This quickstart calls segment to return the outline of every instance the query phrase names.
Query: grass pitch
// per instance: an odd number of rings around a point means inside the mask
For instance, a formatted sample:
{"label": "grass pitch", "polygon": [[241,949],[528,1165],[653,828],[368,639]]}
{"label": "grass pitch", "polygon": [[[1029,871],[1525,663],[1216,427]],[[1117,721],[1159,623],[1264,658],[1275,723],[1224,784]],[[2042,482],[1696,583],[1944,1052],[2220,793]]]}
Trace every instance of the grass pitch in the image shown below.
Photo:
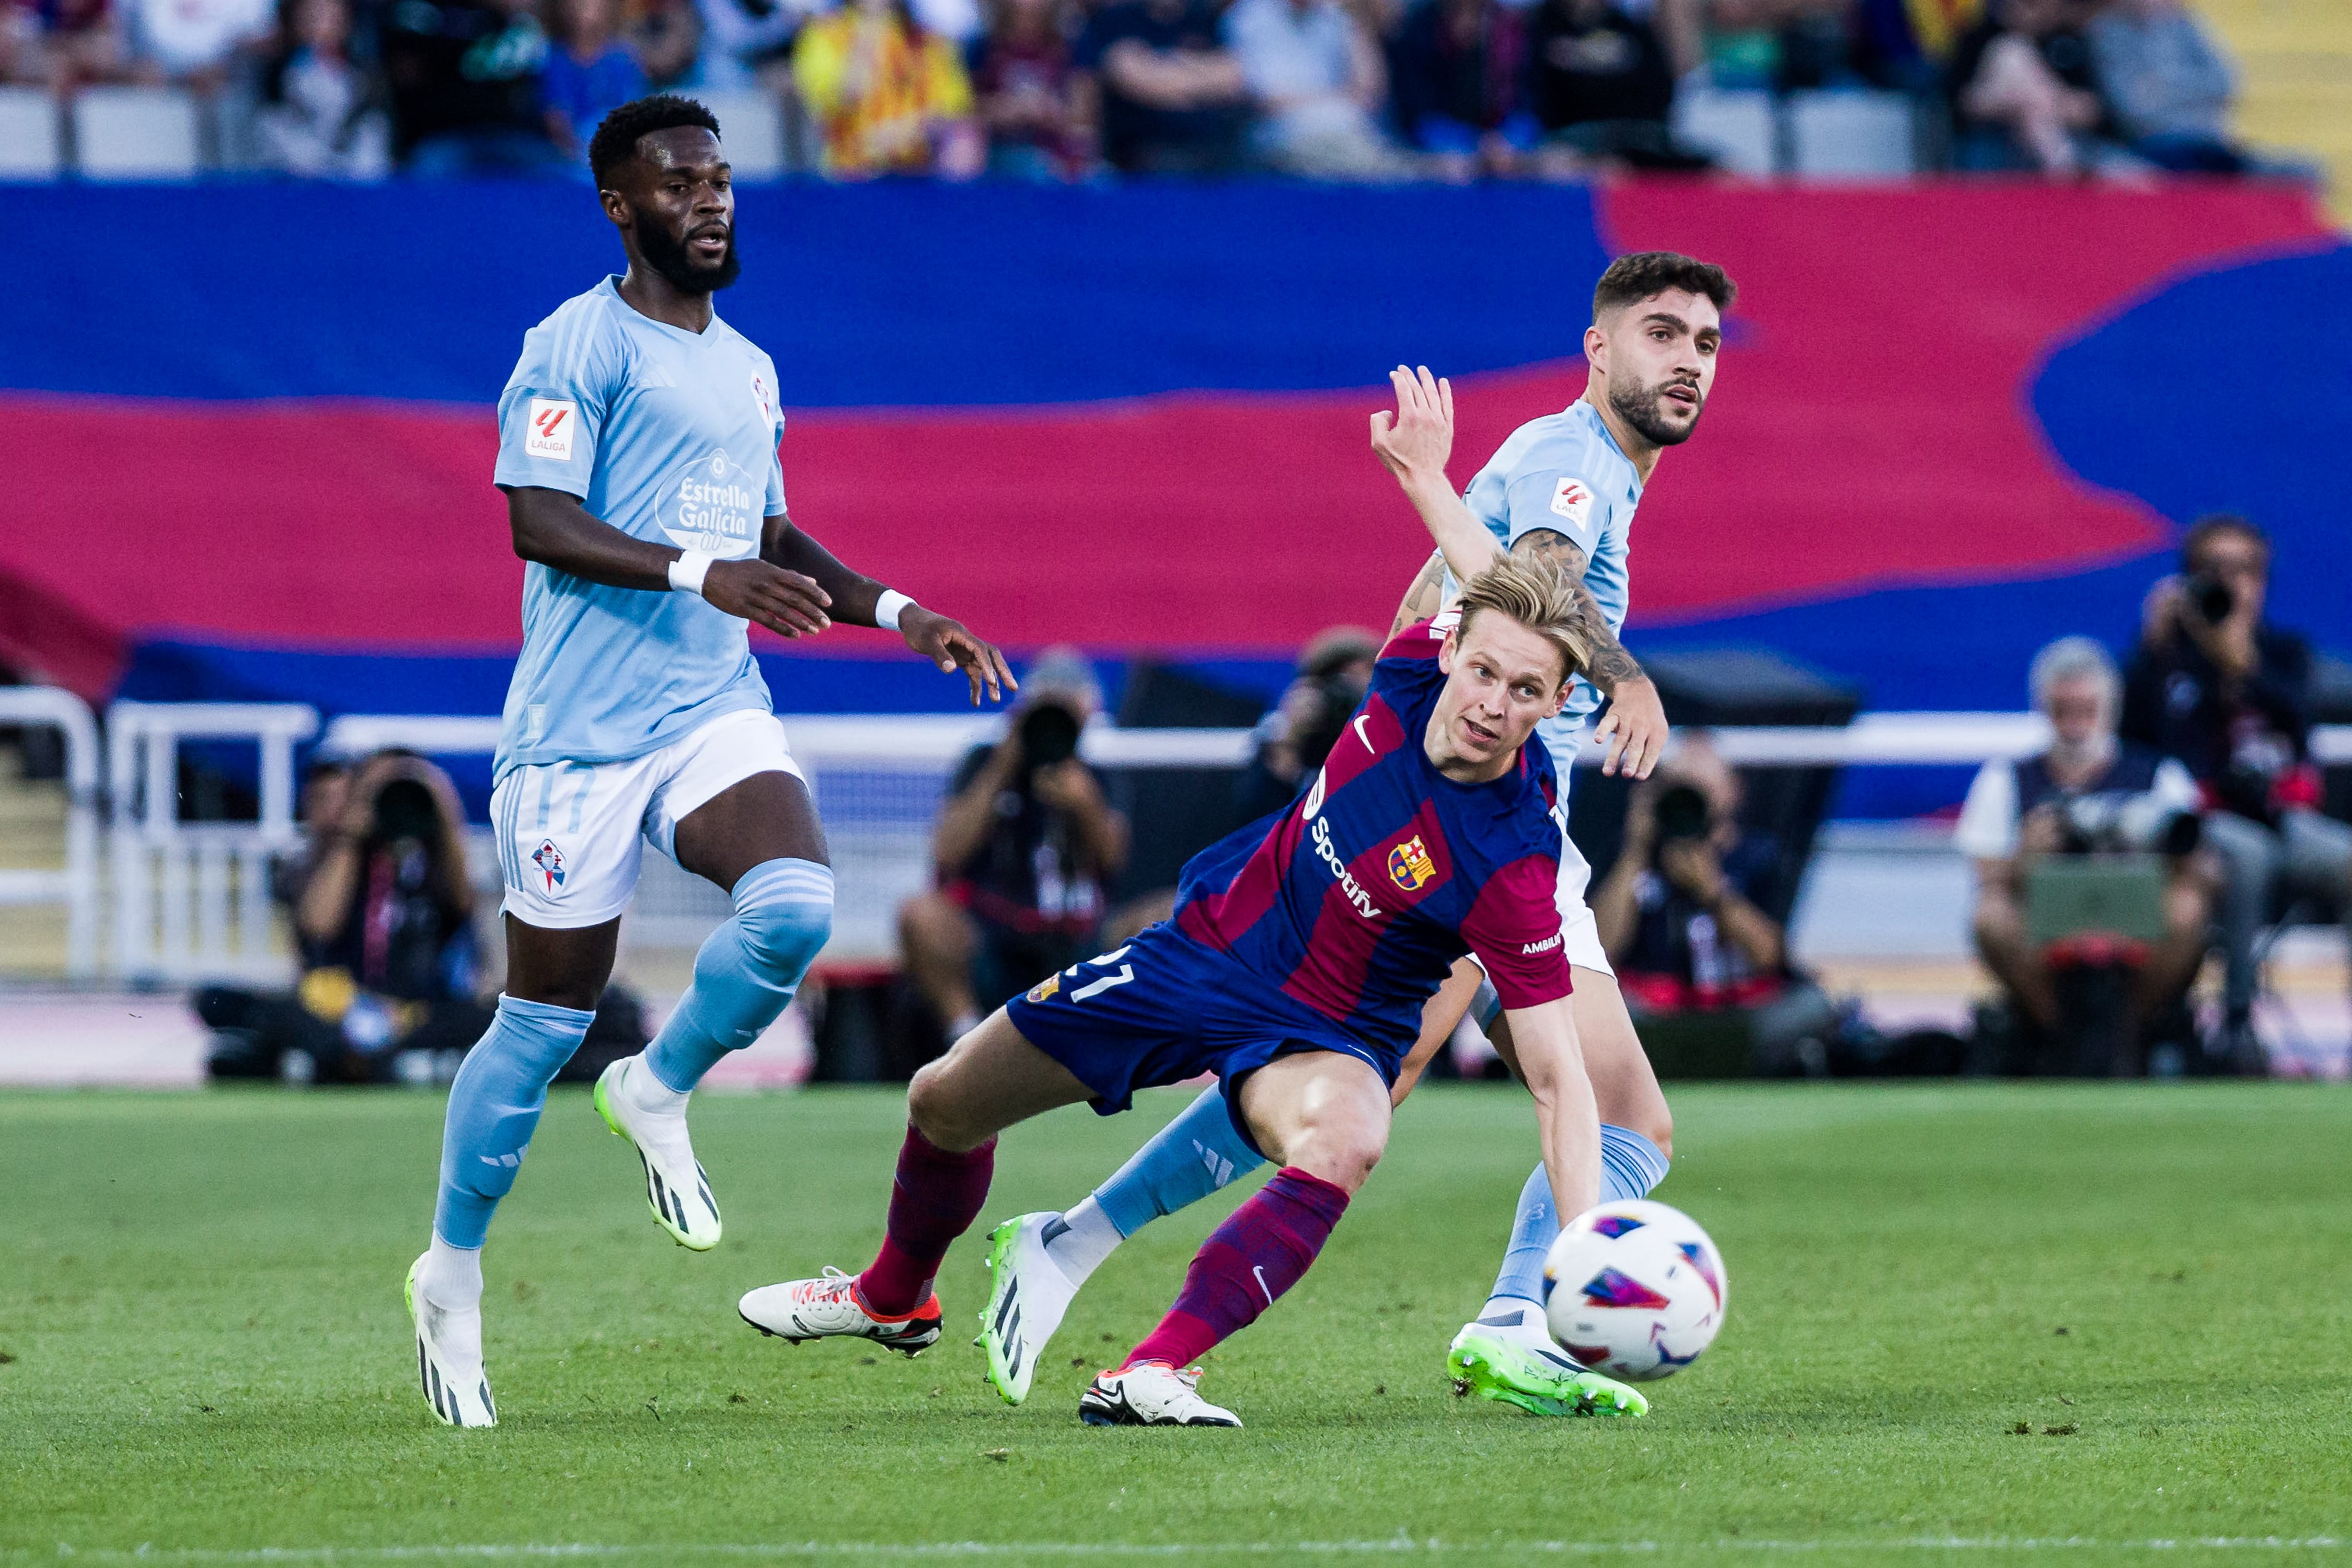
{"label": "grass pitch", "polygon": [[[731,1303],[747,1286],[866,1260],[877,1237],[903,1108],[893,1093],[833,1090],[698,1103],[698,1142],[728,1212],[728,1240],[708,1257],[671,1246],[646,1215],[635,1162],[576,1091],[557,1094],[488,1252],[488,1338],[502,1427],[462,1434],[434,1425],[418,1392],[400,1287],[430,1212],[441,1100],[420,1093],[0,1097],[0,1561],[498,1561],[551,1552],[614,1563],[1140,1557],[1185,1562],[1326,1562],[1394,1555],[1517,1563],[1588,1555],[1821,1563],[2225,1555],[2352,1561],[2352,1089],[2288,1085],[1685,1089],[1668,1198],[1711,1227],[1730,1269],[1729,1326],[1698,1367],[1658,1386],[1643,1422],[1544,1421],[1453,1396],[1442,1365],[1448,1338],[1480,1300],[1534,1147],[1530,1110],[1516,1090],[1432,1088],[1402,1113],[1391,1152],[1300,1289],[1210,1361],[1207,1391],[1249,1423],[1243,1432],[1094,1431],[1074,1415],[1084,1380],[1152,1323],[1230,1194],[1157,1226],[1108,1263],[1080,1299],[1024,1408],[1000,1405],[968,1341],[985,1292],[980,1231],[959,1247],[940,1281],[951,1334],[918,1362],[836,1343],[791,1348],[741,1326]],[[1163,1092],[1124,1119],[1066,1110],[1007,1135],[989,1215],[1073,1202],[1183,1100]]]}

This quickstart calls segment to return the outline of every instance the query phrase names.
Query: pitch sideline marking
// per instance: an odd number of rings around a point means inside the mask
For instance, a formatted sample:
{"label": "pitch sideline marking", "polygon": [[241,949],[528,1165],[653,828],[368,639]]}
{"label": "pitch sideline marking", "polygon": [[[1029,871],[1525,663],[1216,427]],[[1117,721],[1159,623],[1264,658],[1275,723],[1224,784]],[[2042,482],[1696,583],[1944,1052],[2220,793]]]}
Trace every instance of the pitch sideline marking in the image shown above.
{"label": "pitch sideline marking", "polygon": [[375,1562],[624,1558],[647,1554],[788,1560],[833,1554],[877,1558],[1007,1557],[1030,1556],[1177,1558],[1210,1554],[1287,1555],[1428,1554],[1521,1552],[1586,1556],[1650,1554],[1669,1551],[1756,1552],[2123,1550],[2126,1551],[2341,1550],[2352,1546],[2352,1540],[2329,1536],[2179,1537],[2113,1540],[2092,1537],[1927,1537],[1798,1541],[1724,1539],[1708,1542],[1455,1542],[1397,1538],[1372,1541],[1253,1542],[816,1542],[758,1543],[489,1543],[398,1546],[222,1549],[185,1548],[79,1548],[60,1542],[53,1553],[23,1548],[0,1548],[0,1563],[53,1561],[291,1564]]}

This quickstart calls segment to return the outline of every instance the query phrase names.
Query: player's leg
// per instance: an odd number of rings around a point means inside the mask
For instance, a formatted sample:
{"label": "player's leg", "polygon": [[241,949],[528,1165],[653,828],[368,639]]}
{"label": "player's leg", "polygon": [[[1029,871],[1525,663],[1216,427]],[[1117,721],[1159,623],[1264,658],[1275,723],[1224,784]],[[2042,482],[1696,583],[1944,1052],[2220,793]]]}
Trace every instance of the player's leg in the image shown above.
{"label": "player's leg", "polygon": [[824,837],[809,792],[793,768],[779,723],[765,713],[740,713],[716,721],[681,741],[663,764],[663,781],[647,804],[647,832],[683,867],[729,891],[734,912],[711,931],[697,953],[693,982],[644,1053],[613,1063],[599,1079],[594,1098],[599,1114],[640,1154],[650,1210],[663,1229],[689,1249],[707,1250],[719,1240],[723,1224],[707,1175],[693,1153],[687,1123],[688,1097],[716,1061],[758,1039],[792,1000],[807,969],[830,934],[834,889]]}
{"label": "player's leg", "polygon": [[417,1331],[421,1381],[437,1415],[453,1425],[490,1425],[496,1420],[480,1352],[481,1251],[493,1214],[515,1181],[554,1077],[583,1040],[613,964],[620,914],[633,893],[640,860],[635,823],[643,807],[646,770],[637,764],[556,764],[512,769],[494,792],[491,813],[503,876],[508,981],[488,1031],[468,1053],[450,1088],[431,1246],[410,1270],[408,1298]]}
{"label": "player's leg", "polygon": [[932,1284],[950,1245],[971,1226],[987,1196],[998,1131],[1045,1110],[1091,1099],[1097,1093],[1059,1061],[1026,1039],[1002,1008],[941,1058],[918,1071],[908,1093],[909,1124],[900,1150],[882,1246],[868,1268],[855,1278],[829,1268],[822,1277],[764,1287],[745,1294],[739,1307],[743,1319],[763,1332],[794,1341],[842,1335],[867,1338],[913,1355],[938,1340],[941,1315]]}
{"label": "player's leg", "polygon": [[1254,1139],[1283,1167],[1217,1227],[1195,1256],[1175,1301],[1160,1324],[1131,1351],[1119,1367],[1097,1378],[1081,1401],[1081,1418],[1095,1425],[1240,1425],[1237,1417],[1199,1398],[1192,1362],[1256,1319],[1304,1275],[1385,1149],[1391,1112],[1389,1085],[1360,1058],[1331,1051],[1307,1051],[1280,1058],[1243,1079],[1239,1101]]}
{"label": "player's leg", "polygon": [[[1239,1132],[1221,1087],[1212,1084],[1083,1202],[1066,1212],[1040,1211],[1004,1220],[991,1234],[992,1295],[978,1343],[989,1352],[996,1384],[1010,1404],[1025,1399],[1030,1375],[1084,1281],[1119,1245],[1148,1224],[1210,1195],[1266,1163]],[[1392,1103],[1402,1101],[1432,1055],[1449,1039],[1482,975],[1475,965],[1465,963],[1424,1007],[1423,1033],[1391,1091]]]}

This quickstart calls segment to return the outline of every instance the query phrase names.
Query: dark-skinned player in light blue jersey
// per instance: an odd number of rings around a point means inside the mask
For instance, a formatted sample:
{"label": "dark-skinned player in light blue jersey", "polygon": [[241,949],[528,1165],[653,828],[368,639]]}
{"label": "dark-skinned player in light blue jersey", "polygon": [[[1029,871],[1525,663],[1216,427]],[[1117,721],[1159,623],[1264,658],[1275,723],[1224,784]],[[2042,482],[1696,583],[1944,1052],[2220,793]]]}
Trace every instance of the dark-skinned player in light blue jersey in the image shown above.
{"label": "dark-skinned player in light blue jersey", "polygon": [[[1590,378],[1579,400],[1518,427],[1460,494],[1444,472],[1453,437],[1450,393],[1428,376],[1397,372],[1398,413],[1373,416],[1372,446],[1444,549],[1432,556],[1398,612],[1398,627],[1433,616],[1462,580],[1500,552],[1553,565],[1576,585],[1592,658],[1559,715],[1538,726],[1566,795],[1587,721],[1605,697],[1609,710],[1590,731],[1604,772],[1646,778],[1666,735],[1656,689],[1618,641],[1630,599],[1629,542],[1634,511],[1664,449],[1691,437],[1710,392],[1733,284],[1719,268],[1673,252],[1622,256],[1600,279],[1584,342]],[[1213,1086],[1076,1206],[1007,1218],[992,1237],[992,1295],[981,1336],[999,1393],[1017,1405],[1076,1291],[1123,1240],[1156,1218],[1197,1201],[1263,1163],[1237,1135]],[[1602,1120],[1603,1200],[1644,1196],[1666,1174],[1672,1122],[1583,900],[1591,868],[1570,840],[1563,843],[1557,894],[1567,958],[1577,977],[1573,1010]],[[1554,1345],[1543,1322],[1543,1260],[1561,1225],[1548,1173],[1539,1165],[1524,1184],[1502,1267],[1486,1304],[1448,1347],[1448,1368],[1468,1391],[1543,1415],[1591,1414],[1573,1363]],[[1395,1087],[1400,1102],[1471,1006],[1507,1056],[1510,1034],[1476,963],[1465,960],[1425,1013],[1420,1042]]]}
{"label": "dark-skinned player in light blue jersey", "polygon": [[[765,1332],[795,1341],[852,1335],[916,1353],[941,1331],[933,1279],[949,1247],[981,1214],[999,1131],[1046,1110],[1086,1100],[1105,1115],[1127,1109],[1134,1089],[1216,1073],[1234,1132],[1281,1168],[1208,1237],[1162,1321],[1082,1395],[1080,1416],[1094,1425],[1240,1426],[1239,1418],[1201,1398],[1194,1359],[1256,1319],[1304,1274],[1385,1149],[1394,1085],[1416,1043],[1425,1006],[1465,954],[1478,958],[1509,1016],[1559,1207],[1573,1215],[1599,1199],[1601,1126],[1578,1042],[1556,890],[1563,839],[1552,759],[1533,731],[1559,710],[1589,657],[1571,582],[1547,565],[1498,557],[1469,580],[1455,612],[1401,631],[1381,653],[1368,696],[1306,793],[1288,807],[1205,849],[1185,867],[1174,915],[1116,950],[1057,973],[992,1016],[916,1076],[882,1247],[866,1270],[764,1286],[741,1299],[741,1316]],[[1614,1413],[1645,1408],[1633,1389],[1585,1373],[1579,1397]]]}

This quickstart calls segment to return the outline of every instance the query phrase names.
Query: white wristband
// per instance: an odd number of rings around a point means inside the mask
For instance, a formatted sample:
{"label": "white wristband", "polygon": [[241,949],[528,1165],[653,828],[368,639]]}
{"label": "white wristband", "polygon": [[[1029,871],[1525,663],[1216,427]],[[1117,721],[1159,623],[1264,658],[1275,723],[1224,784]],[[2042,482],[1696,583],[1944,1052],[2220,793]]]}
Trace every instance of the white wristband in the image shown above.
{"label": "white wristband", "polygon": [[898,629],[902,613],[909,607],[919,608],[909,596],[892,589],[884,589],[876,603],[875,615],[876,624],[879,626]]}
{"label": "white wristband", "polygon": [[667,574],[672,591],[701,596],[708,572],[717,558],[710,553],[688,548],[677,560],[669,564]]}

